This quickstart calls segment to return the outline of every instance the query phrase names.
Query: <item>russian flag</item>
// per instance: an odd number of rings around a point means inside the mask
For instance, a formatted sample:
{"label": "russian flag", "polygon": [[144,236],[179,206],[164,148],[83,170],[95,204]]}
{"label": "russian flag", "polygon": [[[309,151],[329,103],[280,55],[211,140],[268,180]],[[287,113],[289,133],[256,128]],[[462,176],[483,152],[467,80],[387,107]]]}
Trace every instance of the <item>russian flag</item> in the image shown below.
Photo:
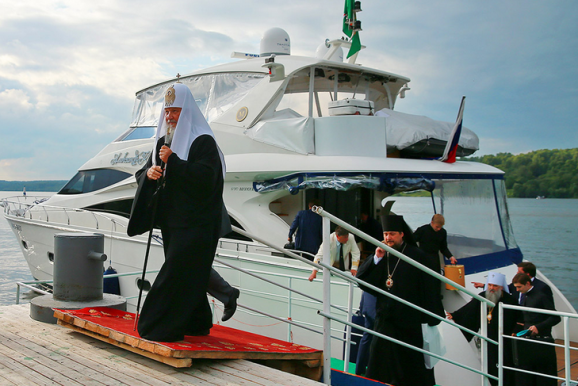
{"label": "russian flag", "polygon": [[456,160],[456,155],[458,144],[462,129],[463,114],[465,102],[465,96],[463,96],[461,102],[456,122],[453,129],[449,139],[448,140],[442,156],[439,160],[443,162],[450,163],[454,163]]}

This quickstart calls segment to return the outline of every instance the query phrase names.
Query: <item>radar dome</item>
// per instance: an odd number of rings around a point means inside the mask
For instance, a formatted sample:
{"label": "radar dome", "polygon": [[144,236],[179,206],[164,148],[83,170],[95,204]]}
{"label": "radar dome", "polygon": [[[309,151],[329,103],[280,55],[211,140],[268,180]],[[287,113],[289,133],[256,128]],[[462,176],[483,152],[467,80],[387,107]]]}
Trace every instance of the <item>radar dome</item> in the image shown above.
{"label": "radar dome", "polygon": [[260,57],[269,56],[273,54],[278,55],[290,55],[290,39],[288,33],[284,30],[280,28],[271,28],[265,32],[261,40],[260,47]]}
{"label": "radar dome", "polygon": [[[316,50],[315,57],[319,59],[324,59],[325,55],[333,48],[332,45],[327,46],[327,43],[322,43],[322,44],[318,46]],[[343,62],[343,50],[341,46],[340,45],[337,49],[328,60],[332,61]]]}

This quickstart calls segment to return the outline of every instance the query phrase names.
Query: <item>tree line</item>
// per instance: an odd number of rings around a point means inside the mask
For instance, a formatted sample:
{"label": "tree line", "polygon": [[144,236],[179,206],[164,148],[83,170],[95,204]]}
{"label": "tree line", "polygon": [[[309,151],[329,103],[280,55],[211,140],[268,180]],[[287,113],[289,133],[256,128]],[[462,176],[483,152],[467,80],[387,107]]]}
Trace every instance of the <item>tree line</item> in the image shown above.
{"label": "tree line", "polygon": [[472,161],[484,163],[495,167],[505,172],[505,183],[509,197],[524,198],[534,198],[541,196],[548,198],[578,198],[578,148],[570,149],[539,150],[523,154],[514,155],[510,153],[499,153],[495,155],[487,155],[479,157],[460,158],[464,161]]}
{"label": "tree line", "polygon": [[54,192],[58,191],[66,184],[67,180],[47,180],[25,181],[10,181],[0,180],[0,191],[22,191],[25,187],[27,192]]}

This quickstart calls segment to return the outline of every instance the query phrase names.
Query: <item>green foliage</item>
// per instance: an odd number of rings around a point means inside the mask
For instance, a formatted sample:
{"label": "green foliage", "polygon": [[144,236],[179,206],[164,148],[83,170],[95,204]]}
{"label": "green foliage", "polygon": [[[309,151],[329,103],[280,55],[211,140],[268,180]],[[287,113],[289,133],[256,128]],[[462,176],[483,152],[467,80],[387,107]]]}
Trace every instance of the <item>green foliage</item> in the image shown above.
{"label": "green foliage", "polygon": [[31,192],[35,191],[40,192],[54,192],[58,191],[65,185],[67,181],[61,180],[49,180],[27,181],[10,181],[0,180],[0,191],[23,191],[24,186],[27,192]]}
{"label": "green foliage", "polygon": [[548,198],[578,198],[578,148],[570,149],[539,150],[528,153],[516,155],[509,153],[499,153],[495,155],[487,155],[480,157],[474,157],[462,158],[463,161],[472,161],[484,163],[495,167],[505,172],[505,180],[508,196],[519,198],[534,198],[538,196],[544,196]]}

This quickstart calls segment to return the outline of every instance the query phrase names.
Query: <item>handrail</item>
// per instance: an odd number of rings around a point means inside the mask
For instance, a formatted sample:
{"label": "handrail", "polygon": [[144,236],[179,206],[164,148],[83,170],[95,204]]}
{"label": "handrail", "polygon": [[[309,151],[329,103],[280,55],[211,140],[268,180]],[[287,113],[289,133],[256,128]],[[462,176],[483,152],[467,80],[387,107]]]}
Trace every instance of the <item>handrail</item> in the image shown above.
{"label": "handrail", "polygon": [[[467,331],[482,339],[482,372],[480,372],[484,377],[495,378],[487,372],[486,349],[487,342],[497,345],[497,342],[487,337],[486,325],[483,322],[487,314],[487,306],[494,307],[494,303],[478,295],[473,293],[462,286],[447,279],[438,273],[412,259],[368,235],[331,214],[323,210],[323,208],[315,205],[312,210],[324,218],[323,221],[324,243],[327,244],[323,252],[325,262],[329,262],[329,221],[331,221],[364,239],[394,255],[429,275],[437,278],[442,281],[455,287],[459,290],[468,294],[481,302],[482,307],[481,320],[481,335],[435,314],[378,288],[370,284],[353,277],[346,276],[342,273],[337,273],[346,280],[356,282],[375,291],[376,292],[391,298],[443,322],[450,324],[464,331]],[[325,268],[324,272],[330,271],[334,273],[336,269],[324,263],[319,263]],[[329,354],[330,347],[324,346],[325,356]],[[406,345],[416,351],[422,351],[422,349],[410,345]],[[452,360],[443,360],[458,365],[460,365]],[[324,309],[324,314],[329,314],[329,309]],[[324,372],[324,379],[331,375]],[[329,297],[329,293],[325,292],[324,297]],[[327,321],[331,319],[326,317]]]}
{"label": "handrail", "polygon": [[578,319],[578,314],[569,313],[516,305],[510,305],[499,302],[499,324],[498,329],[499,347],[503,347],[503,339],[506,338],[511,340],[526,341],[528,339],[506,335],[504,334],[503,319],[503,315],[504,309],[516,310],[526,312],[531,312],[549,315],[559,316],[563,319],[564,345],[536,340],[532,340],[532,343],[541,344],[548,346],[560,347],[564,348],[565,358],[565,377],[563,378],[556,376],[530,371],[508,366],[504,366],[504,359],[503,350],[499,350],[498,361],[499,386],[503,385],[502,375],[504,370],[507,370],[545,377],[558,380],[564,380],[568,386],[575,382],[571,379],[571,373],[570,350],[578,351],[578,348],[570,347],[569,332],[569,318]]}
{"label": "handrail", "polygon": [[434,271],[427,267],[404,255],[398,251],[384,244],[333,215],[325,211],[322,207],[314,206],[311,210],[322,216],[328,217],[331,221],[352,233],[364,239],[394,255],[424,272],[425,272],[447,284],[460,289],[460,291],[465,293],[477,300],[487,304],[491,307],[495,307],[495,304],[489,300],[475,293]]}
{"label": "handrail", "polygon": [[[9,206],[25,205],[25,212],[28,212],[29,219],[32,220],[32,212],[29,210],[34,207],[41,207],[46,216],[46,222],[50,222],[49,217],[49,211],[46,209],[54,209],[63,212],[67,219],[67,225],[71,225],[71,218],[68,211],[72,210],[72,211],[80,213],[89,213],[93,216],[96,223],[96,229],[100,229],[101,227],[98,220],[99,217],[104,219],[112,223],[111,229],[114,225],[114,229],[116,233],[116,223],[125,228],[128,226],[128,219],[126,223],[120,222],[102,213],[79,208],[69,208],[51,205],[47,205],[42,202],[38,203],[38,202],[25,203],[18,200],[14,201],[10,199],[21,198],[18,196],[1,199],[4,204],[5,202],[5,207],[4,211],[6,215],[11,215],[17,217],[25,217],[17,215],[16,213],[12,214]],[[41,197],[46,198],[41,196],[29,196],[29,198]],[[45,221],[39,218],[38,221]]]}

